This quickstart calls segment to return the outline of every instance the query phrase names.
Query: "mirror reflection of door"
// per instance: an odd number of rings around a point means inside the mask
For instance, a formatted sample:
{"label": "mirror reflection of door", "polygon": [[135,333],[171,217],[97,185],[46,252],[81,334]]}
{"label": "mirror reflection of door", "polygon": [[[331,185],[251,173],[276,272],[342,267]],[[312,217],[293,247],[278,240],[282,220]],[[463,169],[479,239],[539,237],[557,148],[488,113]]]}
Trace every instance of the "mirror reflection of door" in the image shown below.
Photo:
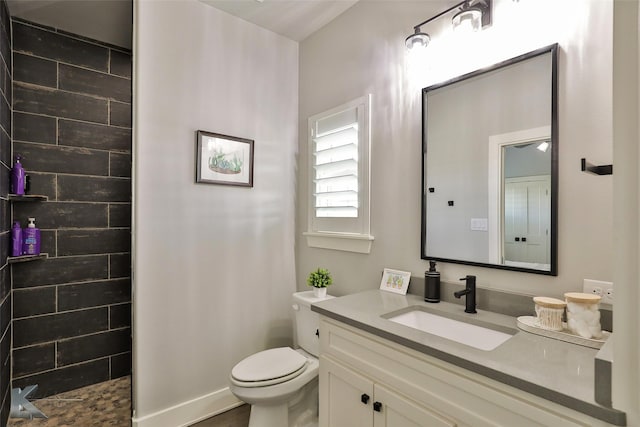
{"label": "mirror reflection of door", "polygon": [[502,147],[503,182],[501,200],[503,201],[502,260],[505,265],[532,266],[544,267],[550,264],[549,240],[550,236],[550,192],[551,185],[549,145],[546,139],[519,144],[507,145]]}

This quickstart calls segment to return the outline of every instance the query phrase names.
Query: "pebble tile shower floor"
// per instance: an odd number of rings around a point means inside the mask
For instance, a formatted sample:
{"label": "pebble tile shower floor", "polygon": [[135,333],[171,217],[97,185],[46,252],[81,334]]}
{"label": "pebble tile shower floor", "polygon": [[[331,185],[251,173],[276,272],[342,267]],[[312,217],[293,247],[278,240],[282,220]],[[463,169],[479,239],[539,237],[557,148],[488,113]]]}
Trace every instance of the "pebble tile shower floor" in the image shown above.
{"label": "pebble tile shower floor", "polygon": [[[62,393],[45,399],[31,401],[49,418],[30,420],[10,417],[8,427],[127,427],[131,425],[131,381],[129,376]],[[244,427],[248,426],[250,406],[244,405],[195,424],[191,427]]]}
{"label": "pebble tile shower floor", "polygon": [[128,376],[59,394],[43,399],[31,401],[49,418],[31,420],[15,418],[9,418],[8,427],[75,427],[108,426],[125,427],[131,425],[131,384],[130,377]]}

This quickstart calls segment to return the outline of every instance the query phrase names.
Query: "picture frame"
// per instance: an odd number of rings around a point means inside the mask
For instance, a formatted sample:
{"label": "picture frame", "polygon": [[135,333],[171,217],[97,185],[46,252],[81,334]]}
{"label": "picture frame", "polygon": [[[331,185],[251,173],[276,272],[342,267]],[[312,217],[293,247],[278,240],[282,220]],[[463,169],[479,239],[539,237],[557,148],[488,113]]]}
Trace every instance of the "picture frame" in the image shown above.
{"label": "picture frame", "polygon": [[196,183],[201,183],[253,187],[254,140],[199,130],[196,133]]}
{"label": "picture frame", "polygon": [[400,294],[405,295],[408,289],[411,273],[409,272],[402,271],[384,268],[381,282],[380,289],[386,291]]}

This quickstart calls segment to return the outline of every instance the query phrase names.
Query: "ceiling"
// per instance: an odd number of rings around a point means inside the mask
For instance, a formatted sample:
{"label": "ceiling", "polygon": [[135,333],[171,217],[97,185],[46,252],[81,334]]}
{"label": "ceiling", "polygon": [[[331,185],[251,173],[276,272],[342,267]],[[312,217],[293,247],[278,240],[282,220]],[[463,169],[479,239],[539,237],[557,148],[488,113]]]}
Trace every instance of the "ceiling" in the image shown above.
{"label": "ceiling", "polygon": [[[11,15],[27,20],[111,44],[131,49],[132,43],[132,0],[7,0]],[[355,4],[357,0],[199,0],[206,4],[284,36],[295,41],[300,41],[329,22]]]}
{"label": "ceiling", "polygon": [[242,19],[250,22],[296,41],[301,41],[314,32],[321,28],[355,4],[359,0],[229,0],[199,0],[202,2]]}

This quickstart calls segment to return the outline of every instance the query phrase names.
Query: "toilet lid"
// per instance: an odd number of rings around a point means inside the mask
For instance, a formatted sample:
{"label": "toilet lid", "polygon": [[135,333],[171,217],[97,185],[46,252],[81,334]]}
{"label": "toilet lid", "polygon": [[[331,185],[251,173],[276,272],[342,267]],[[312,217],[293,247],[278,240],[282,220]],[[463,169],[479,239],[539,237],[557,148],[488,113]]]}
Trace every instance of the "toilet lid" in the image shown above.
{"label": "toilet lid", "polygon": [[240,362],[233,368],[231,374],[234,379],[244,382],[262,382],[289,376],[293,373],[299,374],[302,370],[307,362],[307,358],[289,347],[282,347],[267,350],[251,355]]}

